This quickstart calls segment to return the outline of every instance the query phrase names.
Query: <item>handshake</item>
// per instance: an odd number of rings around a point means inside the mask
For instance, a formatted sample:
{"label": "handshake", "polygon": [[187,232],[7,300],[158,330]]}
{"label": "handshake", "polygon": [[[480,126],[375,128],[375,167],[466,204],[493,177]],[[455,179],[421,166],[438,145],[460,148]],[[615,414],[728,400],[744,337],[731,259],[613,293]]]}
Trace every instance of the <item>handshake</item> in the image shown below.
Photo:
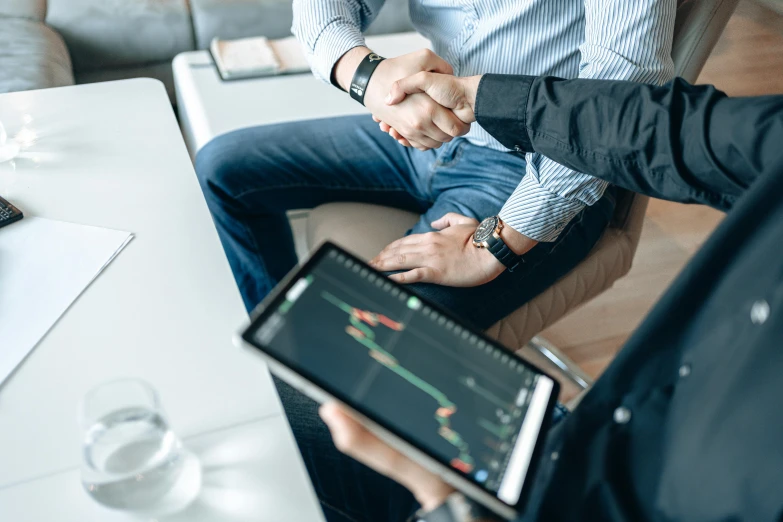
{"label": "handshake", "polygon": [[[394,138],[402,145],[423,150],[435,149],[457,137],[466,134],[475,120],[474,107],[480,76],[466,77],[454,77],[451,65],[427,48],[412,53],[385,60],[378,65],[367,86],[364,101],[382,130]],[[337,64],[334,71],[336,81],[344,88],[348,86],[359,62],[370,52],[368,48],[358,47],[345,54]]]}

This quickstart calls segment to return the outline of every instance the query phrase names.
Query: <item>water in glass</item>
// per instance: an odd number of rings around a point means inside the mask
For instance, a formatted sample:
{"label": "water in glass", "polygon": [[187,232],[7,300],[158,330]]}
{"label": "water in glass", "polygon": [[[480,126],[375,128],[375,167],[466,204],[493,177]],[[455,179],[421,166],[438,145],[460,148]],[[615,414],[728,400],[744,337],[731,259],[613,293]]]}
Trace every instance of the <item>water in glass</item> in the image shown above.
{"label": "water in glass", "polygon": [[[85,408],[92,408],[93,415],[84,415],[90,422],[85,428],[82,480],[85,488],[96,501],[110,508],[149,512],[169,511],[186,506],[199,492],[201,478],[200,465],[193,455],[184,450],[180,441],[170,429],[157,402],[157,397],[148,385],[135,381],[121,381],[104,385],[105,389],[98,388],[85,398]],[[136,400],[130,400],[134,388],[141,393]],[[149,394],[149,402],[141,399],[143,392]],[[116,403],[114,409],[109,405]]]}

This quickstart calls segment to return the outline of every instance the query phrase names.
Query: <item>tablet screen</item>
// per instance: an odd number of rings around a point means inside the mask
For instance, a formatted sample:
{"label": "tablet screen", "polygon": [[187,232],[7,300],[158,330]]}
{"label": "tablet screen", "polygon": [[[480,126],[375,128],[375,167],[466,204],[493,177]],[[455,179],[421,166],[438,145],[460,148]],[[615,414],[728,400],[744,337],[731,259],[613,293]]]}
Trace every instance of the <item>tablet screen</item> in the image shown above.
{"label": "tablet screen", "polygon": [[326,246],[314,257],[280,295],[258,316],[243,337],[282,363],[399,436],[513,506],[517,502],[555,386],[552,380],[521,361],[518,357],[465,328],[410,292],[333,246]]}

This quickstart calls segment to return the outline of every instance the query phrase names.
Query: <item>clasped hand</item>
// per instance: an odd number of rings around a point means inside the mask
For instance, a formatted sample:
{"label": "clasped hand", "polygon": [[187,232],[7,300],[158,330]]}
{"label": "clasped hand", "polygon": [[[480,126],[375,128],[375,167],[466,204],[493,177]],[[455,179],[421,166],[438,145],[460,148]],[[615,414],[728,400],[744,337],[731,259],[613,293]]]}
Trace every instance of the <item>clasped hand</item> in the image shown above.
{"label": "clasped hand", "polygon": [[473,105],[475,86],[479,77],[465,78],[454,77],[452,67],[444,60],[428,49],[423,49],[413,53],[385,60],[379,64],[368,85],[364,103],[370,110],[383,131],[388,133],[402,145],[423,150],[437,148],[455,138],[466,134],[475,118],[473,114]]}
{"label": "clasped hand", "polygon": [[420,70],[398,78],[389,84],[389,76],[371,79],[370,85],[375,89],[386,89],[382,105],[373,96],[373,102],[367,104],[383,132],[387,132],[402,145],[423,150],[437,148],[457,137],[466,134],[475,118],[473,107],[480,76],[468,77],[454,77],[452,67],[428,49],[385,61],[400,60],[401,64],[392,64],[385,71],[394,70],[393,79],[403,68],[410,72],[413,59],[419,59]]}

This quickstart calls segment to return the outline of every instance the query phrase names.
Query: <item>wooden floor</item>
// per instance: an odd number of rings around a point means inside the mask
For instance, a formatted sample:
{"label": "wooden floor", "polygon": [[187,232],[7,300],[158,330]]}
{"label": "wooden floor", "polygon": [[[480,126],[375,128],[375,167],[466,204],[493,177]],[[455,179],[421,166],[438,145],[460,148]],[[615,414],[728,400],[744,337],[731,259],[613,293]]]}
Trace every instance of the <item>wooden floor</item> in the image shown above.
{"label": "wooden floor", "polygon": [[[544,336],[560,348],[592,376],[599,376],[635,328],[693,254],[722,219],[722,214],[707,207],[652,200],[647,213],[640,243],[631,272],[611,289],[544,332]],[[698,83],[710,83],[733,96],[745,96],[783,93],[783,16],[748,0],[742,0],[699,78]]]}

